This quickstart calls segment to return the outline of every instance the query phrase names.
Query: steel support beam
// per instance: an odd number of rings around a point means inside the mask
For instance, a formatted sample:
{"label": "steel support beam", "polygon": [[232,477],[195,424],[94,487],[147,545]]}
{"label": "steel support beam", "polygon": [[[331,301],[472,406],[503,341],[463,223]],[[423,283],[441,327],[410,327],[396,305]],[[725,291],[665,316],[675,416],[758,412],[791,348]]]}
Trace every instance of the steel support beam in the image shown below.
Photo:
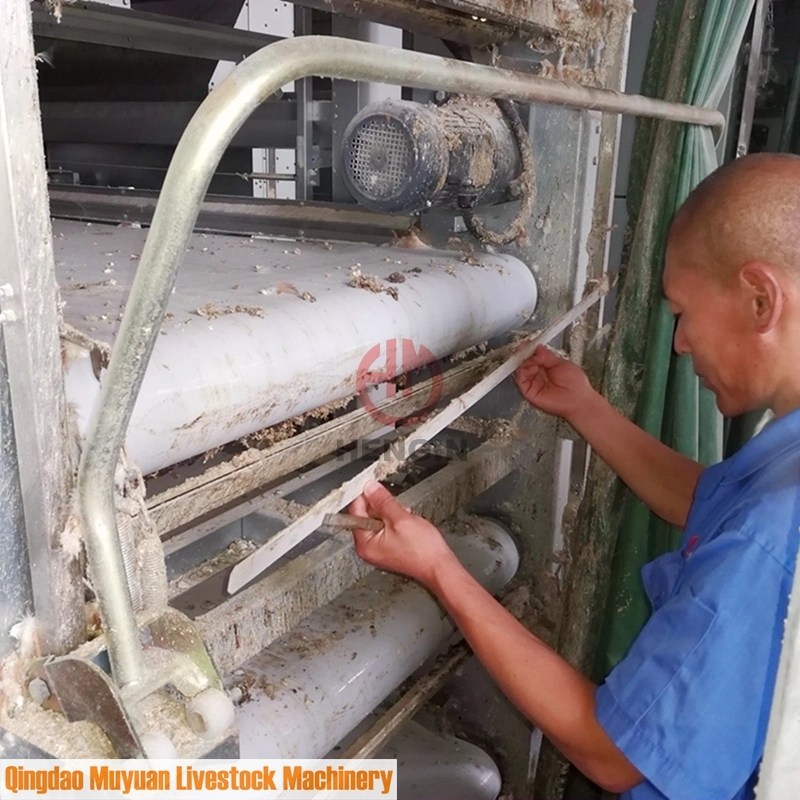
{"label": "steel support beam", "polygon": [[553,0],[541,0],[534,2],[527,0],[429,0],[433,5],[453,10],[479,19],[484,25],[490,21],[526,30],[538,28],[554,29],[558,28]]}
{"label": "steel support beam", "polygon": [[529,38],[533,35],[554,35],[555,31],[536,25],[527,25],[523,22],[515,24],[505,24],[456,11],[436,5],[432,2],[416,0],[295,0],[296,4],[328,12],[338,16],[367,20],[398,27],[409,32],[427,35],[477,47],[500,43],[517,38],[521,31]]}
{"label": "steel support beam", "polygon": [[[146,101],[118,102],[42,102],[42,128],[47,145],[56,143],[176,145],[189,122],[200,106],[200,102]],[[270,100],[259,107],[237,133],[229,146],[252,148],[258,147],[295,148],[297,104],[294,100]],[[309,125],[330,115],[330,103],[319,103],[313,107]]]}
{"label": "steel support beam", "polygon": [[[391,241],[393,232],[407,231],[414,220],[413,216],[381,214],[355,206],[340,208],[324,203],[286,201],[273,199],[208,196],[202,203],[195,230],[203,232],[262,235],[281,235],[297,237],[300,230],[308,238],[341,239],[382,244]],[[50,186],[50,209],[54,217],[115,224],[129,222],[150,225],[159,196],[154,192],[61,186]]]}
{"label": "steel support beam", "polygon": [[46,653],[66,653],[78,644],[84,629],[83,586],[79,564],[80,539],[66,540],[64,534],[74,467],[69,439],[58,330],[60,311],[55,275],[30,16],[27,0],[4,0],[0,5],[0,28],[3,32],[3,57],[0,61],[0,240],[3,244],[3,257],[0,261],[0,286],[6,286],[2,303],[6,362],[22,495],[22,504],[32,578],[32,588],[40,642]]}
{"label": "steel support beam", "polygon": [[34,35],[39,37],[206,59],[237,62],[281,37],[273,36],[187,20],[111,7],[100,3],[84,2],[62,5],[60,20],[40,2],[31,2]]}
{"label": "steel support beam", "polygon": [[757,0],[753,16],[753,28],[749,46],[750,48],[741,113],[736,152],[736,158],[742,157],[748,153],[757,97],[759,88],[761,69],[764,34],[771,4],[768,0]]}

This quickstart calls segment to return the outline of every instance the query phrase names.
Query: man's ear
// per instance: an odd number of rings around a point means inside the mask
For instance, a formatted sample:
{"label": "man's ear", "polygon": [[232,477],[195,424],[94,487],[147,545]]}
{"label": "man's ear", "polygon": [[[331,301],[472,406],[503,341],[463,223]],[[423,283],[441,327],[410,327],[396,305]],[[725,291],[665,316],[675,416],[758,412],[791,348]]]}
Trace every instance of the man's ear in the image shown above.
{"label": "man's ear", "polygon": [[758,333],[767,333],[775,327],[782,314],[785,300],[785,293],[777,269],[764,262],[752,261],[744,265],[739,272],[739,282],[744,294],[744,298],[747,305],[747,314]]}

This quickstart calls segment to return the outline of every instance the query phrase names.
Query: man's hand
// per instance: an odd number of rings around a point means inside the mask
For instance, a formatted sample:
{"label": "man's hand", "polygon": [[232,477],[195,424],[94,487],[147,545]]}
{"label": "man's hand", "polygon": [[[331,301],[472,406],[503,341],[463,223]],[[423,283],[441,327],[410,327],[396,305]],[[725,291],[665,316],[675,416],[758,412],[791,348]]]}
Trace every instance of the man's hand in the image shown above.
{"label": "man's hand", "polygon": [[403,508],[385,487],[374,481],[366,485],[364,494],[355,499],[348,508],[349,513],[356,516],[369,516],[383,521],[385,527],[379,531],[354,530],[355,550],[360,557],[374,566],[406,575],[419,581],[424,585],[431,586],[439,569],[458,562],[439,530],[429,522]]}
{"label": "man's hand", "polygon": [[531,357],[522,364],[515,374],[516,383],[524,397],[534,406],[548,413],[564,417],[642,501],[664,520],[678,527],[685,525],[698,479],[703,470],[702,465],[672,450],[617,412],[591,385],[585,373],[576,365],[540,345]]}
{"label": "man's hand", "polygon": [[545,412],[571,420],[578,414],[595,392],[583,370],[570,361],[560,357],[547,347],[540,345],[531,357],[524,362],[515,373],[515,381],[521,393],[532,405]]}
{"label": "man's hand", "polygon": [[375,566],[407,575],[421,582],[437,597],[459,627],[475,653],[501,688],[529,720],[541,728],[570,759],[594,781],[613,791],[627,790],[643,779],[616,747],[596,720],[594,712],[595,685],[575,671],[569,664],[526,629],[481,586],[458,561],[436,527],[402,507],[386,488],[375,482],[369,482],[363,495],[353,500],[348,509],[350,514],[380,519],[385,523],[381,531],[354,530],[357,555]]}

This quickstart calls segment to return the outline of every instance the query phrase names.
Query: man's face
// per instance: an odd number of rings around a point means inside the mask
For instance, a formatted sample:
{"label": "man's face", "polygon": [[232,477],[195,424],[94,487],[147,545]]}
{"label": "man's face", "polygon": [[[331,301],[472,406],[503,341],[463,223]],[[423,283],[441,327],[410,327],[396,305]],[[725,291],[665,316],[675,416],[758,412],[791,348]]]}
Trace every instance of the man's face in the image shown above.
{"label": "man's face", "polygon": [[753,361],[753,353],[747,323],[743,313],[741,294],[736,283],[724,284],[707,271],[699,267],[700,248],[692,248],[690,243],[681,237],[668,244],[663,286],[670,310],[676,317],[674,346],[677,353],[691,355],[694,370],[703,384],[715,394],[718,408],[725,416],[735,416],[756,407],[752,393],[752,373],[748,367]]}

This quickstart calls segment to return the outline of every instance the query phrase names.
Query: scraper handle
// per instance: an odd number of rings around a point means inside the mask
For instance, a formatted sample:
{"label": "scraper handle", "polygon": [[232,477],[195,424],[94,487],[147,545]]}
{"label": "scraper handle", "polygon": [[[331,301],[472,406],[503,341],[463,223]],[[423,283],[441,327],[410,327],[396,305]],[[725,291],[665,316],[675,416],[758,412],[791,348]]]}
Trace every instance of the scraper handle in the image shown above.
{"label": "scraper handle", "polygon": [[360,529],[376,531],[383,529],[384,525],[381,521],[372,518],[355,516],[341,513],[330,513],[325,515],[324,520],[324,524],[330,527],[336,527],[350,529]]}

